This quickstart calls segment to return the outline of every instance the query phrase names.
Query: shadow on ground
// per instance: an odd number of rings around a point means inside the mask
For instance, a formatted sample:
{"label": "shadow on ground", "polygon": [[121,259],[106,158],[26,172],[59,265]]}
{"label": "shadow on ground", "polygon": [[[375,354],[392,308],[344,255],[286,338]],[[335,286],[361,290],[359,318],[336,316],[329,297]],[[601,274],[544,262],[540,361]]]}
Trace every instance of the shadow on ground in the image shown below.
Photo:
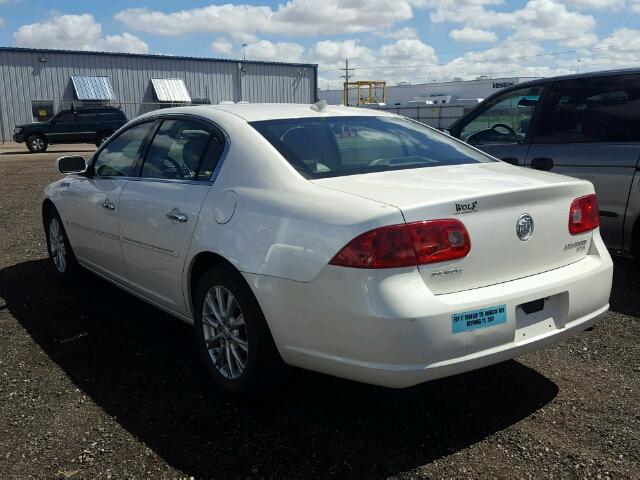
{"label": "shadow on ground", "polygon": [[0,271],[0,297],[5,298],[5,306],[68,377],[110,415],[172,466],[197,477],[247,476],[258,470],[261,475],[287,478],[324,476],[339,472],[341,476],[377,478],[408,470],[464,448],[523,419],[553,399],[558,391],[557,386],[539,373],[513,361],[402,391],[393,391],[298,371],[280,395],[260,404],[234,406],[210,390],[193,348],[191,327],[168,316],[99,279],[89,276],[79,285],[67,286],[56,281],[45,259],[18,264]]}
{"label": "shadow on ground", "polygon": [[616,257],[614,260],[614,275],[612,293],[610,301],[610,307],[612,311],[623,314],[635,317],[640,317],[640,261],[628,258]]}

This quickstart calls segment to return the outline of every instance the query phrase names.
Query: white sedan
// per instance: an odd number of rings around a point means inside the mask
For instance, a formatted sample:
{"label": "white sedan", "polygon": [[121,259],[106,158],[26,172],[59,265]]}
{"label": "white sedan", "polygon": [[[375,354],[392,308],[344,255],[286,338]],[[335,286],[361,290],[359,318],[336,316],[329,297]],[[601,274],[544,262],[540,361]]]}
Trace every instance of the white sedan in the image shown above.
{"label": "white sedan", "polygon": [[87,162],[82,156],[58,159],[58,170],[66,176],[46,187],[43,215],[51,260],[59,277],[72,277],[81,266],[195,327],[197,345],[212,379],[224,393],[238,396],[263,392],[282,382],[287,364],[376,385],[400,388],[493,364],[544,346],[590,327],[607,312],[612,279],[612,261],[600,237],[596,197],[590,182],[508,165],[422,124],[379,111],[330,105],[245,104],[172,108],[144,114],[117,131]]}

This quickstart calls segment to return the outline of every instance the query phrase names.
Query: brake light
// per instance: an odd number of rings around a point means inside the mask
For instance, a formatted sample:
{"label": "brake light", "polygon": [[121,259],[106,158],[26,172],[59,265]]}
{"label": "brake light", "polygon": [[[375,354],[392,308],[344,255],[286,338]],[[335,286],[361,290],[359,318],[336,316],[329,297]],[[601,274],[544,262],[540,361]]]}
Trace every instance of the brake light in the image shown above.
{"label": "brake light", "polygon": [[576,235],[590,231],[596,228],[600,225],[600,218],[597,203],[597,199],[595,193],[574,199],[570,208],[568,228],[571,235]]}
{"label": "brake light", "polygon": [[357,237],[350,242],[331,260],[329,264],[348,267],[375,269],[413,266],[439,262],[465,257],[469,252],[471,247],[468,232],[460,221],[453,219],[444,219],[389,226],[379,228],[365,233]]}

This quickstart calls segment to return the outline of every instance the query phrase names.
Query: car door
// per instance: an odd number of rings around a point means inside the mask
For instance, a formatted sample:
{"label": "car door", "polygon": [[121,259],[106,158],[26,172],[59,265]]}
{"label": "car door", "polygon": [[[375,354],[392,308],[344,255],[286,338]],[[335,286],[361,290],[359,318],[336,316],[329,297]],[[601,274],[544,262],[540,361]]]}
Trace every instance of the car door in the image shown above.
{"label": "car door", "polygon": [[63,111],[56,115],[51,121],[47,135],[50,143],[71,143],[75,142],[77,138],[76,119],[76,114],[72,111]]}
{"label": "car door", "polygon": [[544,86],[531,86],[505,92],[491,100],[477,110],[471,112],[467,119],[463,118],[452,129],[452,135],[465,141],[497,158],[516,165],[524,165],[527,152],[529,147],[527,133],[534,119],[538,104],[544,90]]}
{"label": "car door", "polygon": [[122,190],[134,172],[146,138],[154,122],[145,122],[131,127],[110,141],[94,155],[90,169],[86,176],[76,176],[69,184],[62,200],[66,220],[69,227],[67,231],[76,256],[80,262],[101,273],[123,284],[128,283],[119,241],[118,222],[119,203]]}
{"label": "car door", "polygon": [[589,180],[594,184],[600,209],[602,235],[609,248],[622,249],[625,215],[632,183],[640,155],[640,74],[586,77],[555,82],[543,107],[526,161],[528,166]]}
{"label": "car door", "polygon": [[187,314],[187,310],[183,290],[182,278],[186,255],[197,224],[202,204],[212,185],[210,178],[223,150],[224,136],[210,125],[188,117],[169,117],[162,120],[149,146],[138,178],[127,183],[122,192],[120,199],[119,230],[122,251],[132,288],[148,298],[177,312]]}
{"label": "car door", "polygon": [[81,142],[91,143],[95,142],[96,137],[96,133],[98,129],[98,114],[96,110],[90,109],[92,110],[79,110],[76,116],[76,141]]}

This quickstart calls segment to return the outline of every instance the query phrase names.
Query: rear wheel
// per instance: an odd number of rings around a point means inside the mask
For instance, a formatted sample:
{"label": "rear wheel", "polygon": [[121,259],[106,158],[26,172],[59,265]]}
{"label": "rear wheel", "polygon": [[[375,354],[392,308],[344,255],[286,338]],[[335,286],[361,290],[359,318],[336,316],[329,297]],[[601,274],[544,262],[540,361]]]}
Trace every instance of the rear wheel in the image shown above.
{"label": "rear wheel", "polygon": [[29,136],[26,141],[27,148],[33,153],[42,153],[46,151],[48,146],[47,139],[43,136],[38,134],[34,134]]}
{"label": "rear wheel", "polygon": [[61,219],[55,209],[51,207],[45,213],[44,223],[49,257],[56,273],[60,278],[67,279],[71,279],[75,278],[78,272],[79,268],[76,258],[73,252]]}
{"label": "rear wheel", "polygon": [[234,397],[251,397],[267,393],[280,385],[286,377],[286,367],[278,352],[257,300],[239,273],[229,267],[215,267],[205,273],[199,284],[195,297],[195,332],[197,345],[210,377],[218,389],[227,395]]}

